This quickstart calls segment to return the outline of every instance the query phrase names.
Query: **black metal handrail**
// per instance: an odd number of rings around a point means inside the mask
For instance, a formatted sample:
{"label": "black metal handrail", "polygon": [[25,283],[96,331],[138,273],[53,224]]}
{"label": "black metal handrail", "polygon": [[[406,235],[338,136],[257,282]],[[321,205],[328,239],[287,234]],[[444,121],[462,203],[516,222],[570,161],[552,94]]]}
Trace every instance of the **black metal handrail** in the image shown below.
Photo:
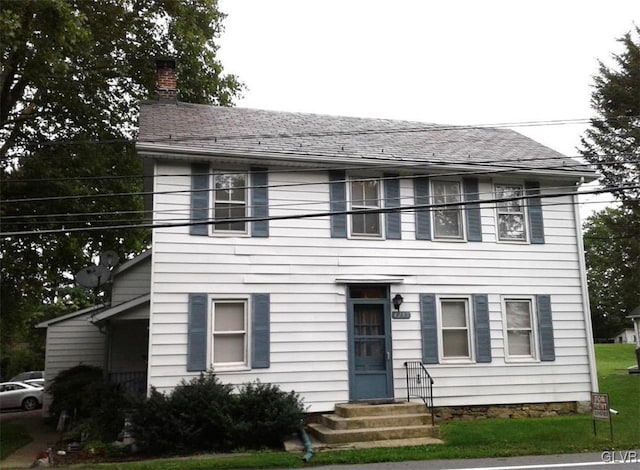
{"label": "black metal handrail", "polygon": [[110,383],[119,385],[123,392],[139,396],[143,396],[146,394],[147,382],[147,371],[124,371],[122,372],[108,372],[108,380]]}
{"label": "black metal handrail", "polygon": [[412,397],[421,399],[429,410],[431,415],[432,425],[435,424],[434,416],[433,397],[433,387],[434,381],[422,362],[418,361],[410,361],[404,363],[406,375],[407,395],[407,401],[409,401]]}

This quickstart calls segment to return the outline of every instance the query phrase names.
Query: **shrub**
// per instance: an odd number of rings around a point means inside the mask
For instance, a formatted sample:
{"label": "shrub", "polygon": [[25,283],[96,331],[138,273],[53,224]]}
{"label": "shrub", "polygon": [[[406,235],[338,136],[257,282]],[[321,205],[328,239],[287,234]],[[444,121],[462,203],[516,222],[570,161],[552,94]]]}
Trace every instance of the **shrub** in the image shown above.
{"label": "shrub", "polygon": [[284,392],[276,385],[257,382],[242,385],[234,402],[234,442],[236,446],[241,445],[248,448],[275,447],[281,444],[284,438],[300,429],[304,413],[304,407],[299,395],[294,392]]}
{"label": "shrub", "polygon": [[48,387],[47,391],[52,395],[52,402],[50,408],[50,412],[57,418],[62,411],[66,410],[70,415],[76,419],[84,419],[89,417],[99,404],[99,390],[103,382],[103,376],[102,369],[96,366],[84,365],[82,364],[62,371],[56,376]]}
{"label": "shrub", "polygon": [[139,449],[144,453],[155,454],[175,453],[180,454],[197,451],[227,450],[231,444],[229,436],[231,430],[232,418],[230,414],[233,386],[221,384],[212,373],[206,373],[188,382],[182,381],[170,395],[162,394],[153,389],[149,398],[135,409],[132,417],[133,423],[132,431]]}
{"label": "shrub", "polygon": [[233,450],[239,448],[250,448],[273,447],[279,445],[285,437],[299,429],[304,410],[301,400],[297,394],[284,392],[274,385],[257,382],[243,385],[235,395],[233,386],[221,383],[213,373],[209,372],[187,382],[183,380],[170,394],[162,394],[153,388],[149,397],[134,408],[132,416],[133,425],[132,432],[139,450],[148,455],[183,454],[192,452]]}
{"label": "shrub", "polygon": [[102,368],[88,365],[78,365],[59,373],[46,390],[51,394],[53,399],[50,409],[51,414],[57,418],[65,409],[73,419],[70,434],[75,435],[88,434],[91,439],[98,439],[106,442],[115,440],[123,428],[125,417],[128,411],[133,405],[132,399],[122,391],[118,385],[108,383],[103,380]]}
{"label": "shrub", "polygon": [[97,396],[97,400],[88,420],[89,432],[92,438],[101,440],[105,442],[111,442],[117,439],[119,434],[123,431],[125,419],[127,415],[134,406],[135,400],[129,395],[123,392],[118,384],[102,383],[96,390]]}

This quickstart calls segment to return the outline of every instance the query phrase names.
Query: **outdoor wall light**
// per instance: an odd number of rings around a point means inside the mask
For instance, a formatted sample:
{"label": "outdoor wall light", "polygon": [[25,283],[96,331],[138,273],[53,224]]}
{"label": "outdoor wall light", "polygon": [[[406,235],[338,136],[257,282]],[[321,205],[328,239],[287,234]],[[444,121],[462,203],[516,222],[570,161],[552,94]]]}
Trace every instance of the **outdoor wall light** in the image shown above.
{"label": "outdoor wall light", "polygon": [[403,298],[400,294],[396,294],[392,300],[393,305],[396,310],[399,311],[400,307],[403,302]]}

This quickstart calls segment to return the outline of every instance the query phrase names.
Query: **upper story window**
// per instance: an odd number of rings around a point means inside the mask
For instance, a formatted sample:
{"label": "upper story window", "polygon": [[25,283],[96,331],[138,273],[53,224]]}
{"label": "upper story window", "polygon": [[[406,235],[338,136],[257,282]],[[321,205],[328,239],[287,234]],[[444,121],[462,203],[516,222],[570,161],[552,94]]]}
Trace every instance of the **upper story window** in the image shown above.
{"label": "upper story window", "polygon": [[[365,180],[352,180],[350,184],[351,202],[351,210],[374,209],[380,209],[380,181],[376,179],[367,179]],[[365,213],[361,214],[351,214],[351,234],[356,236],[381,237],[382,233],[381,228],[381,217],[380,213]]]}
{"label": "upper story window", "polygon": [[[234,219],[244,219],[247,215],[247,175],[239,173],[216,173],[214,176],[214,189],[213,193],[214,209],[214,218],[216,221]],[[235,232],[246,233],[246,222],[239,220],[227,222],[218,222],[212,226],[214,233],[221,232]]]}
{"label": "upper story window", "polygon": [[247,303],[243,300],[218,300],[213,302],[212,315],[212,364],[215,366],[243,366],[247,364]]}
{"label": "upper story window", "polygon": [[[434,229],[434,238],[447,239],[463,239],[463,233],[462,210],[461,206],[447,206],[433,209]],[[452,204],[459,203],[462,201],[460,183],[455,181],[432,181],[433,200],[433,204]]]}
{"label": "upper story window", "polygon": [[441,317],[442,359],[471,359],[470,333],[469,320],[469,308],[467,299],[440,299],[440,306]]}
{"label": "upper story window", "polygon": [[[522,199],[516,199],[497,203],[498,229],[498,236],[499,240],[515,241],[526,241],[525,218],[525,213],[524,204]],[[523,189],[522,185],[512,184],[497,184],[495,187],[496,198],[518,198],[523,196]]]}

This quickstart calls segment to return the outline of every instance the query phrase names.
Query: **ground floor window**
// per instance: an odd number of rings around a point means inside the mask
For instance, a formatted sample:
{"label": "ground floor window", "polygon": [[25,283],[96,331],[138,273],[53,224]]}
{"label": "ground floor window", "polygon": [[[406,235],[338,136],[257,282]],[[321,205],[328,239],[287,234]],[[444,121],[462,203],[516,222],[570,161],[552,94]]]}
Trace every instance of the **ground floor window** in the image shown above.
{"label": "ground floor window", "polygon": [[212,343],[212,364],[217,365],[228,366],[247,365],[247,303],[243,300],[214,300],[212,310],[212,324],[213,328]]}
{"label": "ground floor window", "polygon": [[504,309],[506,317],[506,340],[507,356],[514,358],[535,358],[535,351],[534,334],[532,313],[533,313],[531,299],[505,299],[504,304]]}
{"label": "ground floor window", "polygon": [[468,299],[449,299],[445,298],[440,300],[442,349],[442,355],[443,359],[471,359],[471,353],[469,327],[469,308]]}

